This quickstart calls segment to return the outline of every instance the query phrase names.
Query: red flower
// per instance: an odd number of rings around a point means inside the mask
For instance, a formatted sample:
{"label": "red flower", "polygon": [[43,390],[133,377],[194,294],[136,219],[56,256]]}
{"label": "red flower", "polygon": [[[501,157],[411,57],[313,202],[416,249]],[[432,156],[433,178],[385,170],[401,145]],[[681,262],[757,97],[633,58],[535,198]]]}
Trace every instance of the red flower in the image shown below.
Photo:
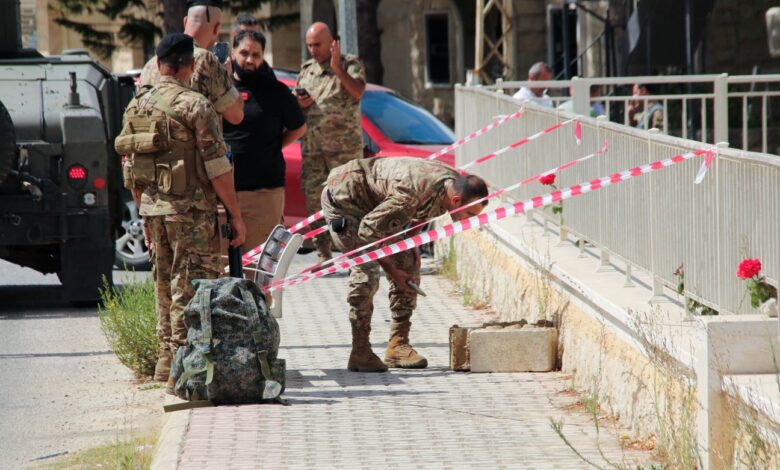
{"label": "red flower", "polygon": [[550,173],[539,178],[539,182],[544,185],[551,185],[555,183],[556,175],[555,173]]}
{"label": "red flower", "polygon": [[762,268],[761,261],[757,258],[755,259],[745,259],[739,264],[738,269],[736,273],[737,277],[746,280],[754,277],[758,275]]}

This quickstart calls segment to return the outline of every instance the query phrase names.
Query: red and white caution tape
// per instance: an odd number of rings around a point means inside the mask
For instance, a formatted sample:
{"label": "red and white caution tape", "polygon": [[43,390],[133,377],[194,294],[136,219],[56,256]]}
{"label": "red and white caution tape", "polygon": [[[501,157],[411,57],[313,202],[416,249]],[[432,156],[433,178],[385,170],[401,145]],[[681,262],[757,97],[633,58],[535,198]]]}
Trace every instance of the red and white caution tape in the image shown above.
{"label": "red and white caution tape", "polygon": [[516,112],[493,121],[492,123],[476,131],[446,147],[426,157],[427,160],[433,160],[438,158],[481,136],[502,125],[511,119],[520,118],[524,109],[522,108]]}
{"label": "red and white caution tape", "polygon": [[[428,221],[422,222],[396,233],[347,252],[341,254],[327,261],[320,262],[305,269],[293,276],[271,283],[271,287],[277,284],[280,284],[303,274],[320,269],[322,266],[330,264],[351,256],[374,246],[378,245],[425,226],[447,215],[451,215],[504,194],[512,191],[539,179],[544,176],[556,173],[601,154],[606,153],[609,144],[606,139],[602,148],[595,152],[575,160],[563,164],[555,168],[550,169],[515,184],[496,191],[440,216],[438,216]],[[319,232],[311,236],[316,236]]]}
{"label": "red and white caution tape", "polygon": [[509,217],[521,214],[528,210],[543,207],[626,181],[635,177],[656,171],[691,159],[703,155],[708,155],[712,158],[712,150],[700,150],[644,165],[562,189],[518,203],[506,205],[491,212],[482,214],[433,230],[428,231],[342,262],[330,267],[289,281],[284,284],[266,288],[269,292],[297,285],[342,270],[374,261],[441,239]]}
{"label": "red and white caution tape", "polygon": [[[552,126],[528,137],[519,140],[492,153],[483,156],[458,168],[462,173],[467,169],[492,159],[515,148],[517,148],[543,136],[551,133],[573,122],[580,123],[575,119],[571,119]],[[301,229],[322,218],[322,210],[289,228],[291,233],[295,233]],[[521,116],[523,109],[501,119],[471,135],[480,135],[502,124],[512,118]],[[243,265],[245,266],[255,261],[257,256],[261,254],[263,246],[261,245],[251,250],[243,255],[242,260]],[[321,229],[315,229],[316,233],[309,235],[311,232],[307,233],[305,237],[307,239],[317,235],[325,231]],[[454,148],[461,145],[469,140],[462,139],[456,143]],[[427,158],[430,159],[441,155],[439,150]],[[579,127],[575,126],[575,137],[577,139],[576,132]],[[580,137],[579,141],[581,141],[581,128],[580,131]]]}
{"label": "red and white caution tape", "polygon": [[576,120],[572,119],[561,123],[556,124],[533,135],[519,140],[511,144],[492,153],[483,156],[460,167],[459,170],[464,171],[467,169],[489,160],[508,151],[526,144],[529,142],[551,133]]}

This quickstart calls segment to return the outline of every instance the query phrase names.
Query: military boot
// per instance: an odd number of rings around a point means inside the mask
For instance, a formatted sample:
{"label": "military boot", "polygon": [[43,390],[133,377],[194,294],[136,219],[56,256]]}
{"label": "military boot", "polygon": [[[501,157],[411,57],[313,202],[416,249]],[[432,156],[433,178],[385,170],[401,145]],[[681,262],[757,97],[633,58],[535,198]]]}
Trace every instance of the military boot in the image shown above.
{"label": "military boot", "polygon": [[169,376],[168,380],[167,380],[165,392],[170,395],[176,395],[175,390],[175,381],[174,381],[172,376]]}
{"label": "military boot", "polygon": [[409,343],[409,332],[411,324],[410,320],[407,318],[400,321],[394,319],[391,325],[391,336],[387,348],[384,361],[387,366],[393,368],[419,369],[427,367],[428,362],[426,358],[418,354]]}
{"label": "military boot", "polygon": [[160,350],[154,372],[154,380],[158,382],[166,382],[168,379],[172,361],[172,355],[171,351],[166,349],[167,350]]}
{"label": "military boot", "polygon": [[358,326],[356,321],[352,321],[352,350],[348,360],[348,370],[355,372],[385,372],[389,368],[372,351],[369,339],[370,331],[370,326]]}

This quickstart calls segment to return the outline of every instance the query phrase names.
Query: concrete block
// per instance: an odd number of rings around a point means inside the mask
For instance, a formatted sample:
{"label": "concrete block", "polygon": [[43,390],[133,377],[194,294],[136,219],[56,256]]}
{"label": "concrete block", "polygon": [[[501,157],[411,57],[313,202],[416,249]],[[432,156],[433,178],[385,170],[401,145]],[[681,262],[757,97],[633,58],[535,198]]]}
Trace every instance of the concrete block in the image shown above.
{"label": "concrete block", "polygon": [[557,330],[553,328],[524,327],[520,329],[512,329],[508,328],[497,330],[482,329],[469,332],[469,349],[471,372],[545,372],[550,371],[555,367],[557,346]]}

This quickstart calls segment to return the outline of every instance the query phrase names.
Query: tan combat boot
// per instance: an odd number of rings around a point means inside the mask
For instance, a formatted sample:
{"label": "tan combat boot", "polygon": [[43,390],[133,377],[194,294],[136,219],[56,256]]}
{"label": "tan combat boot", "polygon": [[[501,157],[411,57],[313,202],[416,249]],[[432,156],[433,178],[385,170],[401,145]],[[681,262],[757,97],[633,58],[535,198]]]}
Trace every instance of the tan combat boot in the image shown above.
{"label": "tan combat boot", "polygon": [[387,366],[393,368],[417,369],[426,368],[428,363],[426,358],[418,354],[409,343],[409,332],[411,323],[408,318],[401,321],[392,320],[391,329],[391,336],[387,348],[384,361]]}
{"label": "tan combat boot", "polygon": [[348,370],[355,372],[385,372],[389,368],[372,351],[369,339],[370,331],[370,326],[366,327],[358,327],[354,321],[352,323],[352,350],[348,360]]}
{"label": "tan combat boot", "polygon": [[168,379],[172,362],[172,355],[171,351],[166,349],[167,350],[160,350],[155,368],[154,375],[154,380],[158,382],[166,382]]}

